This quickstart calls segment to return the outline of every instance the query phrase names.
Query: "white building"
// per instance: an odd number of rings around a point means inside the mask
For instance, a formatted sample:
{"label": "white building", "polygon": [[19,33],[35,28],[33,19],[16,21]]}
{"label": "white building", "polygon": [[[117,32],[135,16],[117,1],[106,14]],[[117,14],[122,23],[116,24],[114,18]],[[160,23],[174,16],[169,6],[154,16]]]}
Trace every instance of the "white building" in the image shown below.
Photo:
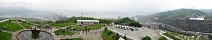
{"label": "white building", "polygon": [[188,16],[189,20],[205,20],[205,16],[204,15],[200,15],[197,13],[192,13],[194,14],[186,15],[187,18]]}
{"label": "white building", "polygon": [[77,24],[79,25],[84,24],[88,25],[86,24],[99,24],[99,21],[97,20],[77,20]]}
{"label": "white building", "polygon": [[189,18],[189,20],[204,20],[204,18]]}

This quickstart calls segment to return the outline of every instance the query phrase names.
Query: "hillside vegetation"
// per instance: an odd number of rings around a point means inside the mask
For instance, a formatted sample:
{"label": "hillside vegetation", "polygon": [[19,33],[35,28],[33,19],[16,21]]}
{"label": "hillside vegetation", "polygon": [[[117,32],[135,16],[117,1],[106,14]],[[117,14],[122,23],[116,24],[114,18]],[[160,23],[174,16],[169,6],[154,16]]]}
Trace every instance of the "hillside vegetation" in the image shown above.
{"label": "hillside vegetation", "polygon": [[185,17],[187,15],[196,13],[200,15],[204,15],[207,14],[203,12],[198,10],[188,9],[176,9],[178,10],[173,10],[164,12],[160,12],[160,13],[153,15],[159,18],[170,18],[181,17]]}
{"label": "hillside vegetation", "polygon": [[[162,23],[170,25],[175,27],[176,28],[187,31],[189,31],[202,32],[207,33],[212,33],[211,29],[212,31],[211,25],[212,27],[211,23],[212,25],[211,21],[212,22],[211,18],[212,20],[212,13],[209,12],[211,11],[206,11],[208,12],[204,11],[191,9],[176,9],[178,10],[174,10],[163,12],[161,12],[159,13],[151,16],[156,17],[159,19],[151,18],[151,20]],[[185,15],[189,15],[194,13],[197,13],[197,15],[203,15],[205,18],[205,20],[180,20],[176,18],[181,18],[188,17]],[[211,37],[207,37],[211,39],[212,39]]]}

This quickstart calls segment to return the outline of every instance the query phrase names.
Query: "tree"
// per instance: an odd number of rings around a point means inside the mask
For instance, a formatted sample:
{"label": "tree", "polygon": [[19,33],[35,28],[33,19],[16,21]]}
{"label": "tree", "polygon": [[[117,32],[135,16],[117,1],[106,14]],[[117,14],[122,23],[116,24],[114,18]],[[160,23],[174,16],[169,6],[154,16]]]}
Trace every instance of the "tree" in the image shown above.
{"label": "tree", "polygon": [[11,23],[11,20],[9,18],[9,23]]}
{"label": "tree", "polygon": [[2,32],[3,28],[4,27],[0,27],[0,32]]}
{"label": "tree", "polygon": [[103,19],[98,19],[100,22],[101,23],[109,24],[113,22],[113,20],[109,20]]}
{"label": "tree", "polygon": [[62,32],[65,33],[65,30],[63,28]]}
{"label": "tree", "polygon": [[150,40],[152,39],[148,36],[144,37],[140,40]]}
{"label": "tree", "polygon": [[114,21],[115,24],[124,25],[137,27],[141,27],[141,24],[140,23],[130,19],[131,18],[126,17],[125,18],[119,19]]}
{"label": "tree", "polygon": [[127,40],[126,34],[123,39]]}
{"label": "tree", "polygon": [[166,38],[162,36],[163,37],[161,37],[157,40],[168,40]]}
{"label": "tree", "polygon": [[119,38],[119,34],[117,32],[116,34],[116,40],[120,39]]}
{"label": "tree", "polygon": [[138,22],[132,22],[128,24],[130,25],[128,26],[140,27],[141,27],[141,24]]}
{"label": "tree", "polygon": [[130,22],[134,22],[134,21],[127,17],[125,18],[119,19],[114,22],[116,24],[121,24],[119,25],[128,24]]}

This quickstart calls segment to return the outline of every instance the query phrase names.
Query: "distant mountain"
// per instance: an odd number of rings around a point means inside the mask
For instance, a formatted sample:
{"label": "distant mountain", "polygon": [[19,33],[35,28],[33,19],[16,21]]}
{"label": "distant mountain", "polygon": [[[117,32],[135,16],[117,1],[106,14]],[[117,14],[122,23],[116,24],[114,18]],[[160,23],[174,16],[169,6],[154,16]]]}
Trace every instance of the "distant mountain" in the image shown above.
{"label": "distant mountain", "polygon": [[163,12],[161,12],[157,14],[153,15],[160,18],[170,18],[181,17],[185,17],[187,15],[194,14],[195,13],[201,15],[205,15],[206,13],[198,10],[190,9],[178,9],[169,11]]}
{"label": "distant mountain", "polygon": [[[178,28],[182,30],[189,31],[201,32],[208,33],[212,33],[211,29],[212,31],[211,25],[212,27],[211,23],[212,25],[212,13],[210,13],[211,11],[210,10],[204,11],[205,10],[191,9],[175,9],[177,10],[172,10],[164,12],[161,12],[157,14],[155,14],[151,16],[150,16],[153,21],[162,23],[170,25],[176,28]],[[181,18],[184,19],[183,17],[193,16],[191,14],[203,15],[205,18],[205,20],[178,20]],[[159,18],[157,19],[153,17],[155,17]],[[177,19],[178,17],[179,19]]]}
{"label": "distant mountain", "polygon": [[0,17],[15,17],[28,18],[35,18],[47,20],[55,20],[59,18],[60,16],[55,13],[56,12],[46,11],[32,10],[27,8],[21,7],[0,7]]}
{"label": "distant mountain", "polygon": [[203,12],[212,14],[212,9],[202,9],[199,11],[203,11]]}

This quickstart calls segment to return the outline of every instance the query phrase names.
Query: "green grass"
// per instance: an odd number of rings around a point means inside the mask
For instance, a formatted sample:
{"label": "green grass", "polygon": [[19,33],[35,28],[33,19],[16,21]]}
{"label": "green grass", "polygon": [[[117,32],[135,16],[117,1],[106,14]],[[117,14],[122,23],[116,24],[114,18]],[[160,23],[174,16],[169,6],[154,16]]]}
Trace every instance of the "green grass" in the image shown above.
{"label": "green grass", "polygon": [[117,40],[120,36],[117,34],[113,32],[106,29],[102,32],[102,34],[101,35],[104,40]]}
{"label": "green grass", "polygon": [[96,24],[94,25],[90,25],[86,28],[91,29],[95,29],[100,28],[105,26],[100,24]]}
{"label": "green grass", "polygon": [[72,26],[67,29],[75,30],[79,31],[80,30],[85,30],[85,28],[79,25],[70,25]]}
{"label": "green grass", "polygon": [[3,30],[14,31],[12,32],[19,30],[23,28],[21,26],[17,24],[11,23],[9,21],[5,21],[5,22],[0,23],[0,28],[5,29]]}
{"label": "green grass", "polygon": [[62,40],[84,40],[81,38],[73,38],[71,39],[59,39]]}
{"label": "green grass", "polygon": [[166,37],[162,36],[157,40],[168,40]]}
{"label": "green grass", "polygon": [[175,37],[173,34],[169,33],[165,33],[162,35],[164,35],[175,40],[180,40],[180,39]]}
{"label": "green grass", "polygon": [[55,34],[60,35],[73,35],[74,33],[70,31],[64,30],[58,30],[54,32]]}
{"label": "green grass", "polygon": [[11,40],[11,34],[9,33],[4,32],[0,32],[0,40]]}
{"label": "green grass", "polygon": [[30,28],[30,26],[30,25],[32,25],[27,22],[22,22],[21,25],[26,28]]}
{"label": "green grass", "polygon": [[63,27],[71,25],[76,25],[76,24],[72,22],[67,22],[69,23],[52,23],[49,25],[59,27]]}

